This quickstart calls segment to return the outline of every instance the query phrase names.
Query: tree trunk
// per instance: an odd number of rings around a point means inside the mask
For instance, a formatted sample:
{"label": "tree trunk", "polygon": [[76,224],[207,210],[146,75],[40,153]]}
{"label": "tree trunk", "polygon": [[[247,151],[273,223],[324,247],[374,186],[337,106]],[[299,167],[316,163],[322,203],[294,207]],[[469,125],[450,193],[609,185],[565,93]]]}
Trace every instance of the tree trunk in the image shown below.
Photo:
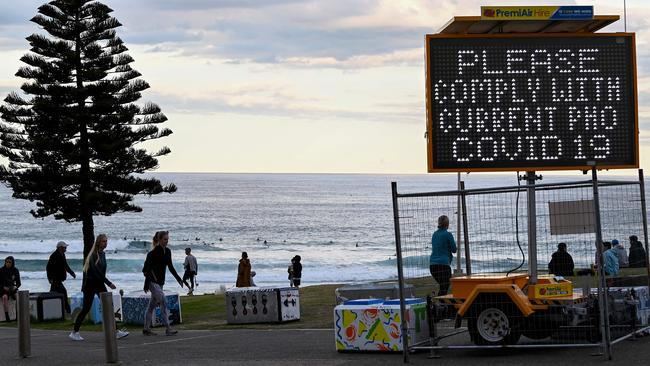
{"label": "tree trunk", "polygon": [[84,212],[82,220],[83,243],[84,243],[83,254],[84,262],[94,243],[95,238],[94,231],[94,222],[92,212],[88,214]]}
{"label": "tree trunk", "polygon": [[[78,93],[77,106],[77,116],[79,127],[80,137],[78,143],[80,151],[80,177],[79,200],[80,210],[82,222],[82,229],[84,245],[84,262],[93,245],[95,239],[94,232],[94,228],[92,202],[90,198],[91,193],[90,170],[90,161],[89,142],[87,122],[87,117],[85,109],[85,98],[83,76],[83,70],[81,56],[81,32],[78,27],[75,42],[76,84]],[[81,22],[81,17],[78,9],[76,16],[77,25]]]}

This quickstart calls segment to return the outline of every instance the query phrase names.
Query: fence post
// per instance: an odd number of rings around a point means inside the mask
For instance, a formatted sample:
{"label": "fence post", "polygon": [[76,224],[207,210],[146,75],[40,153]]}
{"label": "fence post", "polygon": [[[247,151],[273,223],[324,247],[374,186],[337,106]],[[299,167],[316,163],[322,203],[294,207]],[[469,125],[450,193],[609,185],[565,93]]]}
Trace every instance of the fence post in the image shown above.
{"label": "fence post", "polygon": [[649,256],[648,249],[649,251],[648,238],[647,213],[646,209],[645,190],[644,176],[643,169],[638,170],[640,186],[641,205],[643,222],[643,226],[645,246],[645,251],[646,255],[645,259],[648,278],[648,285],[650,291],[650,263],[648,260]]}
{"label": "fence post", "polygon": [[404,363],[409,363],[408,334],[408,326],[406,316],[406,308],[404,294],[404,281],[402,257],[401,244],[401,239],[397,193],[397,182],[391,182],[393,208],[395,232],[395,237],[397,260],[400,303],[401,331],[403,354],[403,359]]}
{"label": "fence post", "polygon": [[537,284],[538,280],[537,255],[537,245],[536,241],[537,237],[537,231],[536,202],[535,179],[536,181],[535,171],[527,171],[527,212],[528,224],[527,228],[528,242],[528,252],[529,276],[530,274],[529,284]]}
{"label": "fence post", "polygon": [[598,273],[599,277],[598,290],[600,317],[600,322],[602,339],[603,353],[606,360],[611,360],[611,341],[609,321],[608,298],[608,291],[606,281],[604,266],[601,219],[600,212],[598,180],[596,167],[592,167],[592,180],[594,203],[594,210],[596,230],[596,246],[599,254]]}
{"label": "fence post", "polygon": [[118,363],[118,353],[116,337],[115,315],[114,314],[112,292],[102,292],[100,296],[102,311],[102,319],[104,335],[106,358],[106,363]]}
{"label": "fence post", "polygon": [[460,182],[461,198],[461,205],[463,221],[463,236],[465,253],[466,269],[466,273],[468,276],[472,274],[471,263],[471,257],[469,243],[468,223],[467,216],[466,201],[465,184],[464,180]]}
{"label": "fence post", "polygon": [[29,290],[22,290],[18,292],[17,316],[19,335],[19,357],[24,358],[31,356],[31,340],[30,321],[29,298]]}
{"label": "fence post", "polygon": [[[459,191],[457,198],[457,223],[456,232],[457,242],[460,243],[461,239],[461,227],[462,223],[461,218],[462,211],[461,198],[460,189],[461,191],[461,176],[459,171],[457,174],[457,188]],[[454,273],[455,276],[463,276],[463,271],[461,267],[461,258],[462,254],[460,245],[458,245],[458,251],[456,261],[457,261],[456,266]]]}

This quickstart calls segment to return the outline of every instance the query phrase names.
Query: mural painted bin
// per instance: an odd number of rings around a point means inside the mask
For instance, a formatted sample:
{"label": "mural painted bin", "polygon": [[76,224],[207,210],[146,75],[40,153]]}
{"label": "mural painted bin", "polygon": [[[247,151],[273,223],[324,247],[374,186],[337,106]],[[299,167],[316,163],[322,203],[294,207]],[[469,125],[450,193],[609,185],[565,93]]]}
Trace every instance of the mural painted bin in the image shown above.
{"label": "mural painted bin", "polygon": [[279,322],[295,321],[300,319],[300,298],[298,289],[289,287],[244,287],[240,288],[231,288],[225,292],[227,320],[228,324],[237,324]]}
{"label": "mural painted bin", "polygon": [[[125,323],[144,325],[144,317],[147,310],[150,298],[150,293],[145,293],[142,291],[138,291],[125,294],[122,298],[122,305]],[[182,324],[182,317],[180,297],[178,292],[164,291],[169,318],[168,319],[170,325]],[[159,307],[155,308],[152,327],[162,326],[162,314]]]}
{"label": "mural painted bin", "polygon": [[[102,323],[102,311],[99,296],[94,296],[93,304],[86,319],[90,319],[94,324],[98,324]],[[72,316],[72,319],[75,319],[77,315],[81,310],[83,306],[83,293],[79,292],[70,296],[70,304]],[[122,303],[120,295],[118,292],[112,292],[113,304],[115,315],[115,322],[122,322],[123,318]]]}
{"label": "mural painted bin", "polygon": [[[402,351],[402,339],[400,311],[400,300],[359,299],[346,302],[335,307],[334,313],[336,351],[377,351],[381,352]],[[408,343],[412,345],[429,339],[429,331],[426,316],[426,300],[418,298],[409,298],[405,300],[408,331]]]}

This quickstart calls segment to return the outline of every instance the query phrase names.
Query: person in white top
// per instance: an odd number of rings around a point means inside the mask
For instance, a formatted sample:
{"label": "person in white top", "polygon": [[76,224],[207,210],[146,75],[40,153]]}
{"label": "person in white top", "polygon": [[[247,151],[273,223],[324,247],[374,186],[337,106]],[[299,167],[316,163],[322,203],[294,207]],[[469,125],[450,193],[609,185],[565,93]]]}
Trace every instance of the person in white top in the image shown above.
{"label": "person in white top", "polygon": [[198,266],[196,258],[191,254],[191,248],[185,248],[186,257],[183,265],[185,270],[183,277],[183,281],[190,280],[190,287],[187,295],[192,295],[195,285],[195,277],[198,273]]}

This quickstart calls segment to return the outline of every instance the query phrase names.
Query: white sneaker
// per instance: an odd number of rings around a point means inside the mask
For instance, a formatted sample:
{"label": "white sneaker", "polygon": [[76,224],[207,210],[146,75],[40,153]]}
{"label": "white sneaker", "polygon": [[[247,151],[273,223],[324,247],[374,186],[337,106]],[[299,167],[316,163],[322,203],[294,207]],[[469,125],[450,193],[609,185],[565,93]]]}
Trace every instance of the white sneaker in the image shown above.
{"label": "white sneaker", "polygon": [[121,339],[127,337],[130,333],[128,331],[122,330],[117,330],[116,334],[116,338],[119,339]]}
{"label": "white sneaker", "polygon": [[82,341],[85,339],[78,333],[80,332],[74,332],[74,331],[69,334],[69,338],[74,341]]}

